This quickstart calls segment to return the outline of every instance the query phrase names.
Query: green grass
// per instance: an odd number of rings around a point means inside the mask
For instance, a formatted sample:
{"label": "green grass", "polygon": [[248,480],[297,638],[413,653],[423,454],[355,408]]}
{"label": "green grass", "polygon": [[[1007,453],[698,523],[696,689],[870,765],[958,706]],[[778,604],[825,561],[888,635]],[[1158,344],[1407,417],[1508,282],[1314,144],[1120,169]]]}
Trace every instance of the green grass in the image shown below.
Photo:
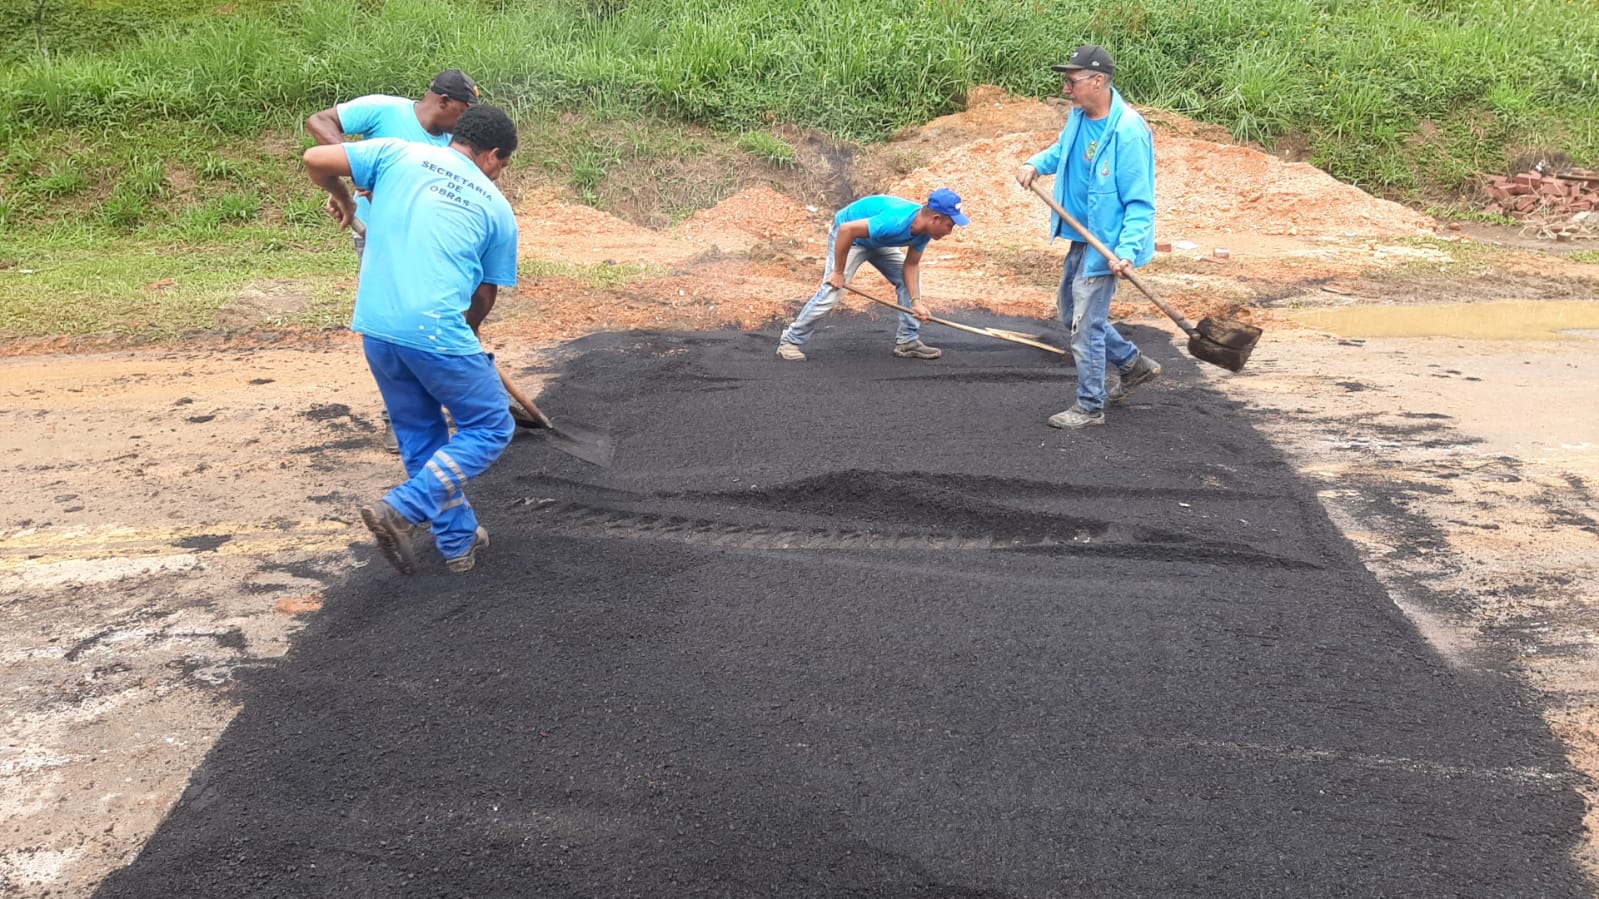
{"label": "green grass", "polygon": [[791,166],[795,164],[795,150],[792,145],[768,131],[757,130],[744,133],[737,139],[737,147],[755,158],[777,166]]}
{"label": "green grass", "polygon": [[312,300],[306,311],[262,324],[277,327],[335,328],[347,323],[355,291],[338,286],[354,282],[356,263],[346,239],[332,238],[289,247],[265,232],[242,237],[234,245],[197,247],[146,240],[122,240],[111,247],[78,234],[61,232],[50,239],[0,244],[0,334],[7,338],[78,337],[113,337],[138,340],[170,339],[219,329],[218,313],[248,285],[267,279],[297,280]]}
{"label": "green grass", "polygon": [[[1450,202],[1477,176],[1531,153],[1561,151],[1581,166],[1599,167],[1599,8],[1590,0],[1116,0],[1091,5],[1062,0],[766,0],[467,0],[451,5],[404,0],[27,0],[0,11],[0,335],[175,332],[206,327],[222,299],[250,279],[348,271],[298,158],[305,116],[340,100],[376,92],[417,96],[440,68],[464,67],[518,120],[524,141],[515,165],[563,183],[595,206],[653,225],[666,225],[724,196],[753,168],[790,166],[794,150],[773,129],[814,129],[842,140],[876,140],[960,108],[968,87],[989,82],[1034,97],[1055,95],[1060,81],[1046,68],[1086,40],[1111,46],[1122,70],[1117,82],[1128,99],[1224,126],[1240,139],[1309,146],[1312,162],[1371,191],[1424,206]],[[37,311],[39,285],[64,292],[82,312]],[[165,276],[180,286],[148,297],[142,286]]]}
{"label": "green grass", "polygon": [[1589,250],[1587,251],[1580,251],[1570,254],[1568,258],[1582,263],[1599,265],[1599,250]]}
{"label": "green grass", "polygon": [[[880,0],[761,0],[737,4],[692,0],[432,4],[421,0],[261,0],[228,15],[172,14],[182,0],[121,0],[121,10],[169,8],[141,41],[128,37],[100,51],[37,56],[17,52],[0,72],[0,137],[12,143],[41,129],[154,128],[170,122],[205,132],[245,134],[288,125],[333,102],[371,91],[415,95],[437,69],[457,65],[474,72],[493,100],[521,111],[578,110],[601,117],[648,112],[741,134],[775,121],[816,128],[842,138],[871,140],[958,108],[969,86],[986,82],[1037,95],[1053,94],[1059,83],[1047,69],[1082,39],[1102,42],[1117,50],[1128,97],[1224,125],[1240,138],[1267,142],[1290,135],[1310,142],[1316,163],[1353,182],[1401,192],[1451,185],[1531,148],[1558,147],[1580,160],[1599,160],[1599,9],[1587,0],[1121,0],[1096,5],[1057,0]],[[48,0],[53,23],[101,5],[82,0]]]}
{"label": "green grass", "polygon": [[557,277],[570,280],[586,288],[605,290],[622,288],[638,281],[663,275],[666,270],[657,266],[630,264],[606,264],[583,265],[551,262],[540,260],[527,260],[520,263],[519,278],[526,279]]}

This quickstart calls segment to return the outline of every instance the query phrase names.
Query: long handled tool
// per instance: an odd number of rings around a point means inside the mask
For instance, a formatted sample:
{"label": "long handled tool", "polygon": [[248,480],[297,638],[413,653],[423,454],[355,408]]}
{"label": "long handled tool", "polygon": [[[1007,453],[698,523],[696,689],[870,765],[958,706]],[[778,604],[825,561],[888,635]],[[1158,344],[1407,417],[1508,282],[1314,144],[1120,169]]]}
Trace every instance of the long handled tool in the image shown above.
{"label": "long handled tool", "polygon": [[[520,409],[512,406],[511,413],[517,425],[524,428],[545,430],[556,448],[583,461],[602,467],[608,466],[614,455],[614,445],[608,436],[572,426],[557,428],[548,416],[519,390],[496,364],[495,369],[507,393]],[[366,227],[360,220],[351,218],[350,228],[359,236],[365,237]]]}
{"label": "long handled tool", "polygon": [[[1263,332],[1260,328],[1237,321],[1205,317],[1196,326],[1142,282],[1133,271],[1129,271],[1126,277],[1188,335],[1188,351],[1195,358],[1234,372],[1241,371]],[[1032,191],[1042,199],[1093,248],[1109,259],[1116,259],[1116,255],[1074,218],[1036,181],[1031,186]]]}
{"label": "long handled tool", "polygon": [[[1020,344],[1051,352],[1060,355],[1068,355],[1067,351],[1026,337],[1015,332],[991,328],[981,328],[932,316],[926,320],[942,325],[967,332]],[[844,290],[876,303],[895,309],[900,312],[910,314],[906,308],[900,305],[868,294],[845,284]]]}

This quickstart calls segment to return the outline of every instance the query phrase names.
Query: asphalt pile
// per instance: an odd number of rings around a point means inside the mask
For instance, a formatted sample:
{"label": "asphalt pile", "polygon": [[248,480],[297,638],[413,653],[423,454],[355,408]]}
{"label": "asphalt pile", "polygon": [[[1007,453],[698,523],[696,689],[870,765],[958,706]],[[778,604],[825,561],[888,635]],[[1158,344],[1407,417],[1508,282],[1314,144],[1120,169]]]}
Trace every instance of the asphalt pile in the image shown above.
{"label": "asphalt pile", "polygon": [[[610,432],[618,448],[611,468],[589,466],[526,434],[470,492],[494,541],[464,578],[437,567],[403,580],[378,559],[351,576],[281,664],[243,687],[244,707],[147,849],[98,893],[103,896],[641,896],[926,897],[1351,895],[1587,896],[1573,859],[1584,808],[1559,748],[1510,676],[1446,666],[1396,609],[1282,458],[1158,331],[1132,330],[1168,373],[1098,429],[1061,433],[1043,422],[1072,401],[1073,369],[1025,347],[930,331],[947,355],[935,363],[892,359],[889,317],[829,319],[799,365],[775,360],[776,332],[603,334],[571,344],[540,404],[553,416]],[[954,317],[1017,331],[1041,327],[967,311]]]}

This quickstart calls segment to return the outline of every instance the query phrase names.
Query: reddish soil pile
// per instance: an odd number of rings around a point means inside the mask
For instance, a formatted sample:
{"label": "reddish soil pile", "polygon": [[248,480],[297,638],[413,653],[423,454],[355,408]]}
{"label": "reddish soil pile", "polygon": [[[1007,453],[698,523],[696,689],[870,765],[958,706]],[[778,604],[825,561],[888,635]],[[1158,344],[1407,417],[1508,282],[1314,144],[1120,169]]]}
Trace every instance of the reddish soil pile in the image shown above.
{"label": "reddish soil pile", "polygon": [[[769,187],[749,187],[664,232],[653,231],[546,192],[525,196],[519,201],[524,268],[532,274],[499,314],[502,333],[541,338],[567,337],[603,328],[705,327],[736,323],[749,328],[793,313],[817,286],[827,223],[835,210],[811,207]],[[904,132],[882,147],[864,151],[863,168],[900,173],[876,189],[915,199],[942,185],[961,192],[973,224],[930,248],[924,259],[924,289],[930,305],[981,304],[1007,314],[1049,316],[1053,306],[1053,263],[1040,253],[1059,254],[1065,245],[1046,242],[1047,208],[1013,180],[1019,164],[1057,139],[1065,105],[1013,97],[987,86],[971,92],[967,110]],[[1368,256],[1379,240],[1431,233],[1437,225],[1426,216],[1339,182],[1316,168],[1222,141],[1226,133],[1161,111],[1151,111],[1157,150],[1157,237],[1164,242],[1206,245],[1191,255],[1209,257],[1211,245],[1232,248],[1226,272],[1235,278],[1309,256],[1325,267],[1331,244]],[[596,280],[538,263],[573,265],[643,264],[666,272],[612,288],[591,287]],[[1239,305],[1238,291],[1208,292],[1185,282],[1172,295],[1198,314]],[[856,286],[888,297],[888,287],[869,271]],[[1139,297],[1129,297],[1118,311],[1126,314],[1144,307]],[[864,309],[871,305],[852,298],[845,305]],[[1157,279],[1162,268],[1163,253],[1151,271]]]}
{"label": "reddish soil pile", "polygon": [[691,242],[715,247],[726,253],[745,252],[760,242],[809,236],[814,227],[813,218],[823,212],[815,207],[809,207],[766,186],[755,186],[743,190],[713,207],[696,213],[672,230],[672,234]]}
{"label": "reddish soil pile", "polygon": [[[1307,164],[1286,162],[1258,150],[1156,131],[1157,235],[1164,242],[1235,233],[1353,237],[1396,237],[1432,233],[1434,220],[1400,205],[1373,197]],[[891,187],[890,192],[909,197],[924,196],[931,188],[950,186],[962,195],[974,223],[951,238],[953,243],[989,246],[1018,246],[1038,241],[1046,230],[1048,211],[1041,201],[1015,183],[1015,172],[1028,158],[1057,141],[1063,114],[1057,114],[1047,129],[1007,133],[949,148]]]}

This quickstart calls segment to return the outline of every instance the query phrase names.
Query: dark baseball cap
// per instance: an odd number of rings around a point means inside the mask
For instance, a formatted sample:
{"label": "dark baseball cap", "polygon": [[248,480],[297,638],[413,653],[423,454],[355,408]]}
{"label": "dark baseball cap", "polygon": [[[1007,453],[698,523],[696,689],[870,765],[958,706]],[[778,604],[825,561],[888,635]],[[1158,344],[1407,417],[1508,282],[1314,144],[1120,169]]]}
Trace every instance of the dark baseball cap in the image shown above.
{"label": "dark baseball cap", "polygon": [[1100,45],[1085,45],[1078,48],[1066,63],[1052,66],[1053,71],[1062,72],[1077,70],[1085,70],[1113,75],[1115,70],[1115,65],[1110,52]]}
{"label": "dark baseball cap", "polygon": [[458,68],[441,72],[433,80],[430,90],[445,97],[463,102],[470,106],[479,102],[480,92],[477,83]]}

